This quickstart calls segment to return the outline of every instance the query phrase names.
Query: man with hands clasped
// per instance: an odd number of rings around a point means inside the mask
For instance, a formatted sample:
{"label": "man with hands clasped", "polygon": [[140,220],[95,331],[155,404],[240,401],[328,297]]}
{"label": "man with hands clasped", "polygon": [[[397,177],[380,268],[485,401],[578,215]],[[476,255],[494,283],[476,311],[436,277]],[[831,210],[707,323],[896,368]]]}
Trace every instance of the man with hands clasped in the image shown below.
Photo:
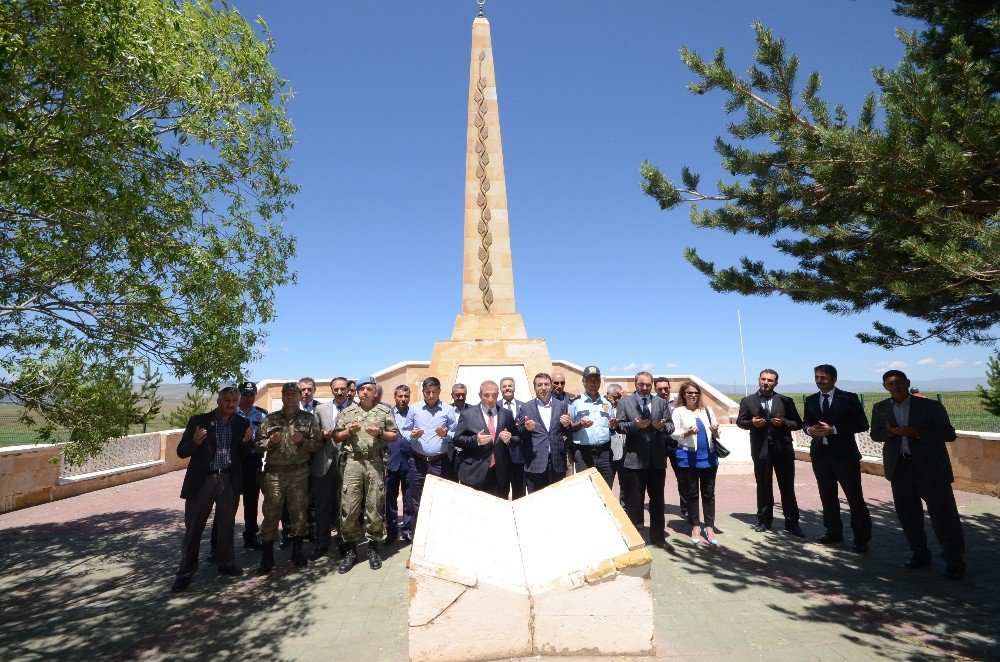
{"label": "man with hands clasped", "polygon": [[522,443],[522,452],[525,462],[525,481],[527,494],[531,494],[565,478],[567,468],[564,438],[571,423],[566,402],[553,398],[551,377],[546,373],[538,373],[533,380],[536,398],[524,404],[517,419],[517,431]]}
{"label": "man with hands clasped", "polygon": [[790,534],[797,537],[804,537],[799,522],[799,510],[794,490],[795,468],[795,458],[791,433],[802,428],[802,421],[792,399],[774,391],[778,383],[778,373],[773,370],[765,369],[759,373],[759,391],[741,399],[737,423],[738,427],[749,431],[751,450],[756,484],[757,520],[755,531],[760,532],[770,530],[773,521],[774,509],[773,476],[777,477],[785,529]]}
{"label": "man with hands clasped", "polygon": [[520,445],[521,441],[517,436],[514,418],[510,412],[497,406],[499,395],[499,387],[494,381],[484,381],[479,392],[480,404],[471,406],[462,411],[456,428],[454,438],[456,446],[462,449],[461,460],[456,470],[459,482],[503,499],[507,498],[510,488],[511,464],[510,445]]}
{"label": "man with hands clasped", "polygon": [[652,394],[653,378],[649,372],[643,371],[635,375],[635,392],[621,399],[617,408],[618,429],[625,434],[624,458],[620,481],[626,512],[637,529],[641,529],[644,523],[644,500],[648,493],[650,518],[649,540],[652,545],[663,545],[665,541],[664,487],[667,450],[667,438],[674,430],[667,402],[661,398]]}
{"label": "man with hands clasped", "polygon": [[197,568],[201,537],[214,504],[215,508],[214,528],[217,534],[216,562],[220,573],[230,576],[240,576],[244,571],[235,565],[234,536],[235,515],[242,486],[242,461],[249,453],[249,444],[252,438],[252,428],[246,419],[235,414],[240,399],[236,387],[225,387],[219,393],[215,411],[191,417],[178,445],[177,453],[180,458],[190,458],[181,490],[181,498],[185,499],[185,533],[182,544],[181,557],[172,591],[182,591],[188,587]]}
{"label": "man with hands clasped", "polygon": [[573,458],[577,472],[595,467],[610,487],[613,481],[612,464],[611,437],[612,433],[611,424],[614,417],[614,405],[600,394],[601,376],[600,370],[595,366],[587,366],[583,372],[584,394],[570,403],[569,412],[573,437]]}
{"label": "man with hands clasped", "polygon": [[275,562],[273,552],[282,510],[286,505],[290,516],[293,551],[292,560],[297,568],[308,564],[302,552],[303,539],[308,535],[307,521],[309,464],[310,454],[322,447],[322,431],[316,417],[300,409],[300,386],[295,382],[287,382],[281,387],[282,409],[267,416],[258,429],[255,443],[259,451],[265,453],[265,467],[263,475],[264,519],[261,532],[262,560],[257,572],[262,575],[270,572]]}

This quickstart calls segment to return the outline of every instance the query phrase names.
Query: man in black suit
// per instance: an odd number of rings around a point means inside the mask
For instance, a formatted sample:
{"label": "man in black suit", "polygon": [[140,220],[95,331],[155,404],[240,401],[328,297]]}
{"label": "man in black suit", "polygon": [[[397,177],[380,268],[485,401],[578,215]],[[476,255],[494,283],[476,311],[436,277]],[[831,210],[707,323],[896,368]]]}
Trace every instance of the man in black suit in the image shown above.
{"label": "man in black suit", "polygon": [[755,531],[762,532],[770,529],[773,521],[774,507],[773,478],[777,478],[786,531],[797,537],[804,537],[799,522],[799,511],[794,491],[795,459],[791,431],[802,429],[802,421],[793,400],[774,391],[778,381],[778,372],[767,368],[759,373],[759,391],[741,400],[736,426],[749,431],[757,494],[757,521]]}
{"label": "man in black suit", "polygon": [[964,550],[964,537],[952,486],[953,472],[945,443],[956,440],[956,433],[943,406],[937,401],[921,397],[910,397],[910,382],[903,371],[889,370],[883,376],[883,385],[891,397],[875,404],[872,413],[872,439],[883,443],[883,464],[886,478],[890,480],[895,508],[913,555],[904,565],[909,570],[931,565],[931,554],[927,546],[922,500],[926,502],[933,529],[943,550],[942,557],[947,565],[945,575],[948,579],[960,579],[965,573]]}
{"label": "man in black suit", "polygon": [[861,456],[854,435],[868,430],[869,424],[857,394],[835,388],[837,370],[833,365],[823,364],[814,368],[814,376],[819,392],[806,397],[803,421],[807,433],[812,437],[810,455],[823,509],[823,518],[826,532],[816,540],[822,544],[836,544],[844,541],[837,485],[841,487],[850,507],[851,525],[854,536],[852,550],[859,553],[867,552],[872,533],[872,520],[862,492],[860,462]]}
{"label": "man in black suit", "polygon": [[497,406],[499,395],[499,387],[494,381],[484,381],[479,392],[480,404],[467,407],[461,414],[455,432],[455,444],[463,450],[457,472],[460,483],[491,494],[500,498],[506,499],[510,490],[510,445],[520,445],[513,415],[508,411]]}
{"label": "man in black suit", "polygon": [[181,591],[188,587],[197,568],[201,537],[214,504],[215,508],[214,526],[217,533],[216,562],[220,573],[230,576],[242,576],[243,570],[235,565],[234,532],[238,496],[242,491],[242,460],[249,452],[249,445],[252,440],[252,430],[248,420],[235,414],[239,401],[239,393],[235,387],[225,387],[219,393],[215,411],[191,417],[178,445],[177,453],[180,458],[190,458],[182,486],[181,498],[185,499],[185,533],[182,545],[180,562],[172,590]]}
{"label": "man in black suit", "polygon": [[635,377],[635,392],[621,399],[618,403],[616,411],[618,428],[625,436],[623,467],[620,476],[620,483],[626,511],[635,527],[641,530],[644,522],[643,504],[648,494],[650,515],[649,542],[655,545],[665,545],[664,491],[667,445],[667,439],[674,429],[666,400],[652,394],[653,378],[649,372],[641,371]]}
{"label": "man in black suit", "polygon": [[522,443],[522,452],[525,462],[525,480],[527,493],[531,494],[565,478],[567,467],[564,441],[571,423],[566,402],[552,398],[551,377],[546,373],[538,373],[533,380],[536,398],[524,404],[516,421],[517,431]]}
{"label": "man in black suit", "polygon": [[[511,499],[515,500],[525,496],[524,459],[521,444],[519,443],[509,447],[511,462],[510,470],[511,490]],[[515,381],[512,377],[504,377],[500,382],[501,397],[497,405],[511,413],[515,422],[524,403],[514,397],[516,388]]]}

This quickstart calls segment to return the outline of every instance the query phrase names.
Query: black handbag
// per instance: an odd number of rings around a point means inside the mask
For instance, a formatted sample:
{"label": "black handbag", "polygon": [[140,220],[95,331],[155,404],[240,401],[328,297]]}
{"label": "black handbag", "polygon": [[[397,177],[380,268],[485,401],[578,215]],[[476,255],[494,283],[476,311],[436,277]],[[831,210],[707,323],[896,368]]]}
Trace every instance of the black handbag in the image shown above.
{"label": "black handbag", "polygon": [[[731,451],[723,445],[719,439],[718,432],[712,432],[712,442],[716,455],[720,458],[727,458],[731,453]],[[710,424],[714,422],[710,407],[706,407],[706,413],[709,420]]]}

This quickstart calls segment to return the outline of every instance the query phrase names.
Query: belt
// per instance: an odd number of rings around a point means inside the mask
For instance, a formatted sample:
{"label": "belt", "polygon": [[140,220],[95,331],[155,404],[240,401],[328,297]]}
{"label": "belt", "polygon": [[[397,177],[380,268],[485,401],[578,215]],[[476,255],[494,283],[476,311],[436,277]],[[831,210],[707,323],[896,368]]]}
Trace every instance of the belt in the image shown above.
{"label": "belt", "polygon": [[233,468],[228,467],[223,469],[208,469],[208,473],[213,475],[231,473]]}
{"label": "belt", "polygon": [[415,450],[411,450],[412,455],[427,462],[431,462],[439,460],[443,458],[447,457],[447,453],[443,453],[435,455],[429,456],[424,455]]}
{"label": "belt", "polygon": [[595,445],[583,444],[574,442],[574,445],[578,448],[582,450],[599,451],[610,449],[611,444],[610,441],[602,444]]}
{"label": "belt", "polygon": [[912,453],[906,453],[900,452],[899,454],[899,458],[903,459],[908,460],[912,459]]}

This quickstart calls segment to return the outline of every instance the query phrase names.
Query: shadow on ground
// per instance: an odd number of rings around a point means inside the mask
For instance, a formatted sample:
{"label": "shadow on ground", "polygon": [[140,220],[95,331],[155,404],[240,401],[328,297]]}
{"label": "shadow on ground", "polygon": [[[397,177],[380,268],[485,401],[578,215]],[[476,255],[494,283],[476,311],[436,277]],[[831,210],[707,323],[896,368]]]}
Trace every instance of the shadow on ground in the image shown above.
{"label": "shadow on ground", "polygon": [[[1000,517],[988,512],[961,516],[966,540],[968,572],[964,581],[948,581],[943,576],[944,563],[935,558],[934,568],[911,571],[901,566],[910,554],[891,503],[868,500],[875,532],[870,553],[861,555],[850,552],[850,529],[844,514],[847,544],[827,548],[812,541],[823,530],[804,526],[809,537],[804,540],[785,535],[779,510],[774,533],[753,533],[748,526],[757,518],[736,513],[721,519],[720,525],[730,527],[728,541],[720,548],[683,549],[690,530],[685,522],[668,514],[668,527],[680,535],[670,537],[669,555],[684,564],[685,571],[710,582],[716,590],[736,596],[755,587],[781,588],[783,594],[793,594],[808,598],[790,610],[787,603],[758,604],[746,613],[723,613],[719,621],[708,627],[726,627],[735,623],[767,625],[772,616],[771,628],[793,621],[805,628],[836,623],[852,632],[844,637],[854,644],[870,648],[872,655],[900,657],[900,644],[912,651],[914,646],[925,653],[910,654],[907,659],[926,659],[953,656],[975,659],[1000,659],[1000,589],[995,568],[1000,540]],[[821,512],[803,509],[802,522],[821,522]],[[926,526],[932,553],[940,552],[928,521]],[[740,609],[748,610],[745,601],[733,599]]]}
{"label": "shadow on ground", "polygon": [[[141,512],[117,511],[74,520],[0,531],[0,612],[5,616],[0,636],[0,658],[10,660],[103,658],[112,659],[200,657],[210,653],[213,657],[282,660],[280,647],[285,637],[301,635],[313,624],[306,597],[317,573],[326,574],[330,569],[290,571],[286,553],[278,556],[279,566],[267,579],[252,576],[259,553],[245,553],[238,548],[237,559],[249,572],[236,580],[220,577],[214,567],[202,564],[189,590],[176,595],[169,591],[176,567],[183,524],[178,510],[156,509]],[[201,551],[207,553],[207,531]]]}

